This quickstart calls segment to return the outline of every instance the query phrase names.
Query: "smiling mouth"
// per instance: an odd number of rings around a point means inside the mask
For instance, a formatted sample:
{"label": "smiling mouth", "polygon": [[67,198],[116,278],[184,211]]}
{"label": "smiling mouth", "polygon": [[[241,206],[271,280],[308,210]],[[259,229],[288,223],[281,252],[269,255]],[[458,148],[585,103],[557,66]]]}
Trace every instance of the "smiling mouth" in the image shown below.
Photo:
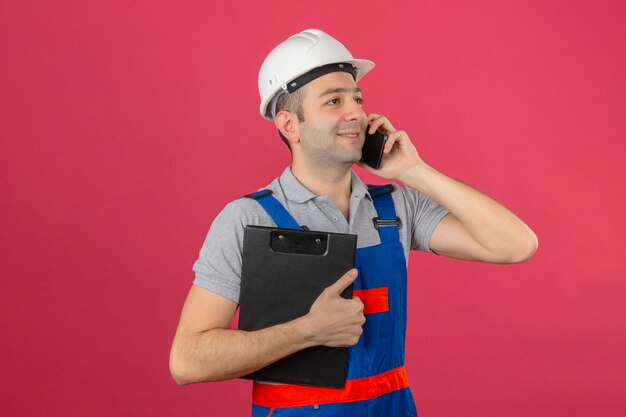
{"label": "smiling mouth", "polygon": [[342,134],[338,133],[338,136],[340,136],[348,138],[359,138],[359,133],[346,133]]}

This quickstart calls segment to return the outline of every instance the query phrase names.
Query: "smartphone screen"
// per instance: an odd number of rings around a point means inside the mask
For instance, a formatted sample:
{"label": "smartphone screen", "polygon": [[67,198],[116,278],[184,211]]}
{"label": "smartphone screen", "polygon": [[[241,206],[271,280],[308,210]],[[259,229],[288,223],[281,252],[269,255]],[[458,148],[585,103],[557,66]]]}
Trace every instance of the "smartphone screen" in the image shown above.
{"label": "smartphone screen", "polygon": [[379,130],[378,130],[373,134],[369,134],[369,131],[367,132],[362,150],[362,156],[361,161],[374,169],[379,169],[382,160],[384,147],[388,137],[387,135]]}

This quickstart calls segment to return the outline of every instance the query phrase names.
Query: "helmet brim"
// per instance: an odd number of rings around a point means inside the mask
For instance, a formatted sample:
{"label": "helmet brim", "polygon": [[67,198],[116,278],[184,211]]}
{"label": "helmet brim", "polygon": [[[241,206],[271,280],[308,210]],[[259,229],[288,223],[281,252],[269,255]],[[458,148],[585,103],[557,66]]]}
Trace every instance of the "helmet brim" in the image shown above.
{"label": "helmet brim", "polygon": [[[366,74],[374,68],[375,64],[373,61],[361,59],[354,59],[352,60],[341,60],[334,62],[329,62],[326,64],[344,63],[348,63],[352,65],[356,68],[356,73],[355,82],[359,82]],[[282,85],[279,85],[271,95],[261,102],[260,111],[264,118],[268,120],[273,120],[271,113],[268,108],[269,105],[272,99],[278,91],[282,89]],[[293,80],[312,70],[308,69],[297,74],[291,78]],[[288,84],[290,80],[284,84]]]}

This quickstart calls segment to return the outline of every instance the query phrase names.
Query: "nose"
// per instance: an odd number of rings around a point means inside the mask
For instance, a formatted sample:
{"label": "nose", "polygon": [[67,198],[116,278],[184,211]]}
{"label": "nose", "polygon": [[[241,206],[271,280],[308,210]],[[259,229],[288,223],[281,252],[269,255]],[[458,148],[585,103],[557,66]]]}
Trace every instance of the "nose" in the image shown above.
{"label": "nose", "polygon": [[366,114],[360,104],[353,100],[349,100],[345,107],[344,121],[361,121],[366,118]]}

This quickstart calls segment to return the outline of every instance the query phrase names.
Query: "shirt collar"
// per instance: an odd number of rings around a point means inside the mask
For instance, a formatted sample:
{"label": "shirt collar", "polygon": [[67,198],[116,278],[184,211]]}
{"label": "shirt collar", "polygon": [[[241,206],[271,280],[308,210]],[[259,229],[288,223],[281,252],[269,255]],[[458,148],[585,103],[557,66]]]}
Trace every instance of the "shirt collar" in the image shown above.
{"label": "shirt collar", "polygon": [[[288,165],[278,180],[286,198],[296,203],[303,203],[316,197],[318,197],[302,185],[293,174],[290,167]],[[365,197],[371,199],[366,186],[354,171],[351,171],[351,178],[352,196]]]}

